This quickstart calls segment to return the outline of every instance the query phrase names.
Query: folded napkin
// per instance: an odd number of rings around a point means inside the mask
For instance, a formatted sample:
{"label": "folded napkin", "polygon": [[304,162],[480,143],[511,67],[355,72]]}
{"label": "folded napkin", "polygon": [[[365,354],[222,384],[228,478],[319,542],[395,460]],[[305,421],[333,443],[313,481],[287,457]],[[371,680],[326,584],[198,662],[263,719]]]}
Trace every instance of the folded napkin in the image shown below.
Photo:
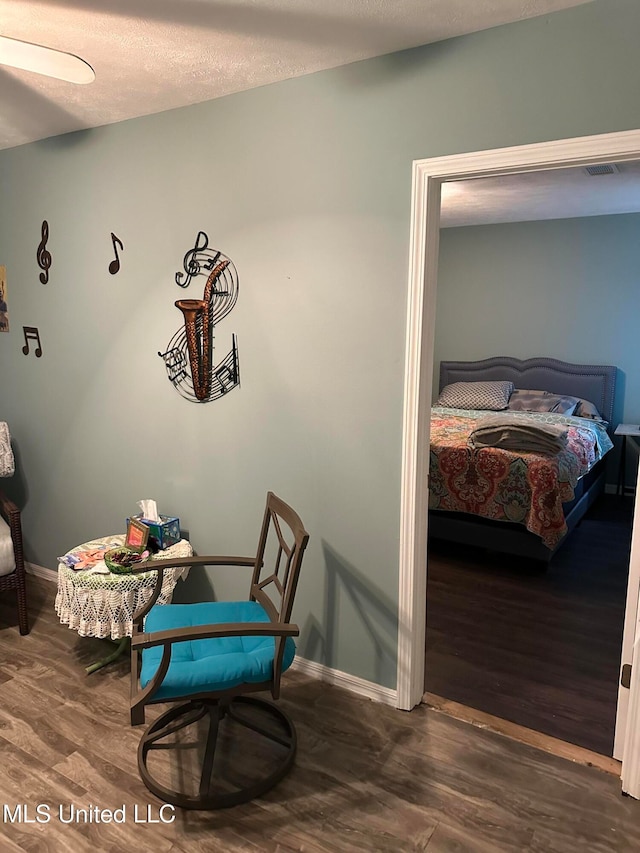
{"label": "folded napkin", "polygon": [[495,415],[480,419],[469,437],[469,445],[477,449],[487,447],[496,447],[508,450],[526,452],[535,452],[548,455],[554,455],[565,449],[567,444],[568,430],[566,426],[541,422],[529,423],[514,420],[507,415]]}

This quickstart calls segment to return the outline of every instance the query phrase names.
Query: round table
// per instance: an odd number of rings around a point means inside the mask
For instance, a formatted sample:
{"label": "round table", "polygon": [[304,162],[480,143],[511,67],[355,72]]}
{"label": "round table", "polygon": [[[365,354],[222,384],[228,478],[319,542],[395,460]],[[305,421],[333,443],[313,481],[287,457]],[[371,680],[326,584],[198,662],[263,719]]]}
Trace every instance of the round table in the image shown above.
{"label": "round table", "polygon": [[[106,638],[120,642],[115,652],[103,660],[86,668],[88,673],[100,668],[118,657],[125,649],[133,631],[133,620],[136,614],[150,599],[155,588],[157,573],[153,571],[132,575],[111,573],[103,560],[85,570],[75,570],[63,562],[69,556],[77,557],[86,552],[117,547],[124,543],[125,535],[114,535],[89,541],[72,549],[60,559],[58,571],[58,589],[55,601],[55,609],[62,623],[77,631],[80,636]],[[157,601],[160,605],[170,603],[177,580],[186,578],[190,567],[165,568],[162,589]],[[190,556],[194,553],[191,544],[184,539],[151,557],[150,559],[167,559]]]}

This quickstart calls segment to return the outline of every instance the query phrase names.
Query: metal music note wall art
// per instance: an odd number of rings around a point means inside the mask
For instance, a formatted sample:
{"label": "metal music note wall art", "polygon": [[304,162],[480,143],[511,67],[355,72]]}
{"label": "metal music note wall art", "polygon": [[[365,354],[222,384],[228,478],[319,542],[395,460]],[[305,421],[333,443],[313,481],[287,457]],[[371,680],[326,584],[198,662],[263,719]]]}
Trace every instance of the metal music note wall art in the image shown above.
{"label": "metal music note wall art", "polygon": [[184,255],[184,272],[175,273],[176,284],[185,289],[197,276],[207,276],[202,299],[180,299],[174,303],[183,315],[183,325],[172,337],[165,351],[157,353],[164,360],[169,380],[184,398],[194,402],[209,402],[223,396],[239,384],[239,366],[236,336],[232,335],[231,350],[216,364],[214,358],[214,327],[231,312],[237,301],[239,288],[237,271],[232,261],[218,250],[209,248],[207,233],[200,231],[193,247]]}
{"label": "metal music note wall art", "polygon": [[117,246],[119,245],[121,250],[124,250],[124,246],[121,240],[111,231],[111,237],[115,258],[110,263],[108,267],[109,274],[116,275],[120,271],[121,263]]}
{"label": "metal music note wall art", "polygon": [[38,246],[37,251],[37,258],[38,266],[44,271],[38,275],[42,284],[47,284],[49,279],[49,269],[52,263],[51,253],[47,250],[46,246],[49,236],[49,225],[47,220],[43,220],[41,228],[41,241]]}
{"label": "metal music note wall art", "polygon": [[38,327],[33,327],[23,326],[23,331],[25,343],[22,349],[23,354],[28,355],[30,352],[30,341],[37,342],[34,353],[37,358],[42,357],[42,347]]}

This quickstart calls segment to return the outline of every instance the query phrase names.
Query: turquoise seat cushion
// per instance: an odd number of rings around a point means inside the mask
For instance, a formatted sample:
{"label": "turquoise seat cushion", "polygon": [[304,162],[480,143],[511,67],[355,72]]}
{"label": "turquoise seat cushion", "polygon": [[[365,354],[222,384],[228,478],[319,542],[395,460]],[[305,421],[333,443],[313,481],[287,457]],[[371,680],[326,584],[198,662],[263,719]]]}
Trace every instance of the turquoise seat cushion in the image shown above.
{"label": "turquoise seat cushion", "polygon": [[[154,699],[169,699],[198,693],[223,691],[244,683],[259,683],[271,680],[275,649],[274,637],[241,636],[204,639],[173,643],[170,666]],[[205,602],[190,604],[155,605],[145,619],[145,632],[150,633],[178,628],[224,623],[269,622],[268,614],[259,603],[251,601],[235,602]],[[143,689],[155,674],[162,658],[163,645],[142,650],[140,684]],[[284,643],[283,672],[292,664],[295,654],[295,643],[289,636]]]}

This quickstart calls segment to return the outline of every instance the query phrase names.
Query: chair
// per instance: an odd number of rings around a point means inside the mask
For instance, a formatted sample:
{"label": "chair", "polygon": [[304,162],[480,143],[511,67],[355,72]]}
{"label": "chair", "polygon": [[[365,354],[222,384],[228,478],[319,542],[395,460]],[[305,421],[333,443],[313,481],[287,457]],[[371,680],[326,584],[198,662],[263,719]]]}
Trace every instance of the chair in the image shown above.
{"label": "chair", "polygon": [[[249,694],[268,690],[274,700],[279,698],[281,675],[293,662],[298,626],[289,623],[303,556],[309,537],[297,512],[269,491],[256,554],[252,557],[194,556],[152,563],[151,570],[159,570],[155,594],[135,620],[131,644],[132,664],[131,725],[143,724],[147,704],[181,701],[160,715],[144,732],[138,748],[138,768],[145,786],[162,800],[187,809],[214,809],[232,806],[258,797],[278,783],[291,768],[296,753],[296,732],[292,720],[272,702]],[[239,566],[253,569],[247,601],[155,605],[165,567],[174,566]],[[167,762],[166,749],[184,757],[186,750],[197,750],[197,743],[182,740],[187,730],[206,729],[193,778],[182,767]],[[148,764],[155,760],[165,775],[183,773],[179,790],[168,786]]]}
{"label": "chair", "polygon": [[18,622],[20,634],[25,635],[29,633],[27,606],[23,544],[20,511],[15,504],[0,491],[0,592],[16,589],[17,595]]}

